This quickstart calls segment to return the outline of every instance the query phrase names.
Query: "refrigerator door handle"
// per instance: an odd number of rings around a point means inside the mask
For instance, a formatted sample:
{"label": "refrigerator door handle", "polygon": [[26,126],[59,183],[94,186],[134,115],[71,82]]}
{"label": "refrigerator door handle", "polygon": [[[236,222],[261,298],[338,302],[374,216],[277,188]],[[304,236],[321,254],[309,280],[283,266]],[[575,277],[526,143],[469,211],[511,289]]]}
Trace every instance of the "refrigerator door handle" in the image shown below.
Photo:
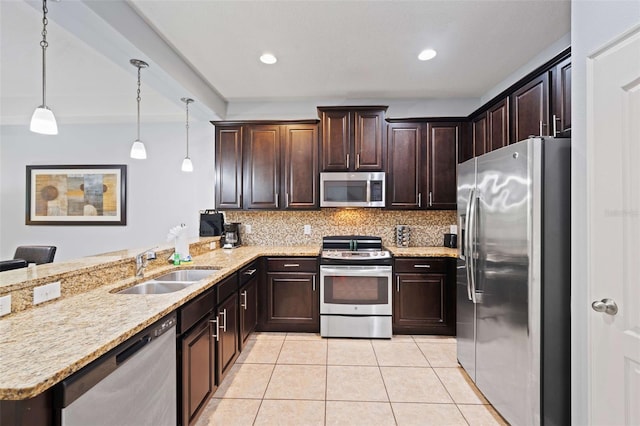
{"label": "refrigerator door handle", "polygon": [[468,255],[469,259],[470,279],[468,283],[470,286],[470,298],[474,304],[477,303],[476,294],[476,267],[474,247],[476,243],[476,230],[477,210],[478,208],[476,192],[477,191],[473,190],[471,199],[469,204],[470,208],[469,217],[469,224],[467,229],[469,249]]}
{"label": "refrigerator door handle", "polygon": [[468,300],[473,300],[470,283],[471,283],[471,258],[472,254],[470,250],[470,231],[471,209],[471,204],[474,197],[475,189],[470,189],[469,197],[466,208],[464,240],[463,242],[465,255],[465,268],[467,279],[467,290]]}

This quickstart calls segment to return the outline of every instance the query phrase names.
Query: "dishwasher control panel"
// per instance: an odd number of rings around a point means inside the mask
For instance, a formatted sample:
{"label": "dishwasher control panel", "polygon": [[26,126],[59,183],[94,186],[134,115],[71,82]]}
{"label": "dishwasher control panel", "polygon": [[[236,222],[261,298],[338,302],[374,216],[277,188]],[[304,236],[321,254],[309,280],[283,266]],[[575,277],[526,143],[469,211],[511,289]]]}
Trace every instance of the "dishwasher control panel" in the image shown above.
{"label": "dishwasher control panel", "polygon": [[177,321],[175,315],[173,315],[168,318],[160,323],[158,323],[154,330],[152,331],[153,337],[157,337],[163,334],[170,329],[175,326]]}

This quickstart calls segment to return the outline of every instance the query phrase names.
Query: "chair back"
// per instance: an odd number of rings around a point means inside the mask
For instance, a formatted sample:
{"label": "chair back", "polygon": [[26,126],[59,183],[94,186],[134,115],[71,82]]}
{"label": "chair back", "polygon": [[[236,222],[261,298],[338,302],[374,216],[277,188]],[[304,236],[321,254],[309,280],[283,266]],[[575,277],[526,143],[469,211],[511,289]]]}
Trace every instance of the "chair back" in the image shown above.
{"label": "chair back", "polygon": [[18,246],[14,255],[14,259],[24,259],[28,263],[44,264],[53,262],[57,247],[55,246],[31,245],[27,246]]}

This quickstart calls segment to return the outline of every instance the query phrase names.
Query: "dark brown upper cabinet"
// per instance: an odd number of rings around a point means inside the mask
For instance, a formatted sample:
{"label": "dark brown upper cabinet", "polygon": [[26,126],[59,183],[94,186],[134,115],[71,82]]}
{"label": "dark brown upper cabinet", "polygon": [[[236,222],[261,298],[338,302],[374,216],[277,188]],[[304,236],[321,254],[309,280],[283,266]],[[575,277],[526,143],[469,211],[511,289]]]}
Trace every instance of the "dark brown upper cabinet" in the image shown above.
{"label": "dark brown upper cabinet", "polygon": [[549,71],[544,73],[533,79],[516,91],[511,95],[511,103],[513,106],[513,118],[512,143],[520,141],[532,136],[549,136]]}
{"label": "dark brown upper cabinet", "polygon": [[280,205],[280,149],[281,125],[247,125],[245,129],[245,139],[243,143],[244,177],[244,208],[249,209],[278,209]]}
{"label": "dark brown upper cabinet", "polygon": [[387,208],[398,209],[456,209],[457,150],[462,126],[462,122],[444,122],[394,119],[388,124],[387,137],[388,141],[387,158]]}
{"label": "dark brown upper cabinet", "polygon": [[292,209],[318,209],[319,168],[319,136],[317,120],[272,122],[261,121],[243,122],[213,122],[216,126],[216,165],[216,208],[223,210],[230,209],[263,210]]}
{"label": "dark brown upper cabinet", "polygon": [[429,178],[427,208],[432,209],[456,209],[457,203],[457,150],[459,139],[461,123],[457,122],[451,123],[427,123],[428,142],[427,147],[428,170]]}
{"label": "dark brown upper cabinet", "polygon": [[486,114],[487,118],[487,148],[486,152],[492,151],[508,145],[509,143],[509,97],[505,98],[488,109]]}
{"label": "dark brown upper cabinet", "polygon": [[486,147],[487,137],[487,116],[486,112],[484,112],[471,119],[472,130],[473,150],[473,157],[478,156],[488,152]]}
{"label": "dark brown upper cabinet", "polygon": [[571,61],[569,57],[554,67],[552,71],[552,115],[551,119],[552,127],[552,135],[558,137],[571,137]]}
{"label": "dark brown upper cabinet", "polygon": [[387,125],[387,196],[386,200],[387,207],[398,209],[421,209],[421,200],[423,188],[423,172],[426,154],[424,141],[426,129],[426,124],[413,122],[405,123],[394,122]]}
{"label": "dark brown upper cabinet", "polygon": [[284,162],[282,172],[282,178],[284,185],[284,207],[288,209],[315,209],[319,207],[319,200],[318,141],[318,126],[314,124],[284,125],[283,154]]}
{"label": "dark brown upper cabinet", "polygon": [[240,209],[243,207],[242,200],[242,183],[243,179],[242,154],[242,126],[220,126],[216,125],[215,141],[216,180],[215,203],[217,208],[222,209]]}
{"label": "dark brown upper cabinet", "polygon": [[318,110],[322,125],[322,162],[321,171],[384,171],[385,133],[385,119],[386,106],[372,106],[370,107],[319,107]]}

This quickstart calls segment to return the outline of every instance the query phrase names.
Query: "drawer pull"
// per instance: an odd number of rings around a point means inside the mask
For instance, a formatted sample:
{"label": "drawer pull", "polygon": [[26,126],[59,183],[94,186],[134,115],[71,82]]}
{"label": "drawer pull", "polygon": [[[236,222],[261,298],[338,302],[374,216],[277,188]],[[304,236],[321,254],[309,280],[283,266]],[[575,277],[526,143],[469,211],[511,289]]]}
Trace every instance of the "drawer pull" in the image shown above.
{"label": "drawer pull", "polygon": [[415,268],[431,268],[431,265],[415,264],[417,265],[414,265]]}
{"label": "drawer pull", "polygon": [[244,275],[248,275],[251,276],[256,273],[257,269],[250,269],[252,270],[248,270],[244,272]]}
{"label": "drawer pull", "polygon": [[282,266],[287,267],[298,267],[301,265],[292,263],[290,264],[285,264]]}

